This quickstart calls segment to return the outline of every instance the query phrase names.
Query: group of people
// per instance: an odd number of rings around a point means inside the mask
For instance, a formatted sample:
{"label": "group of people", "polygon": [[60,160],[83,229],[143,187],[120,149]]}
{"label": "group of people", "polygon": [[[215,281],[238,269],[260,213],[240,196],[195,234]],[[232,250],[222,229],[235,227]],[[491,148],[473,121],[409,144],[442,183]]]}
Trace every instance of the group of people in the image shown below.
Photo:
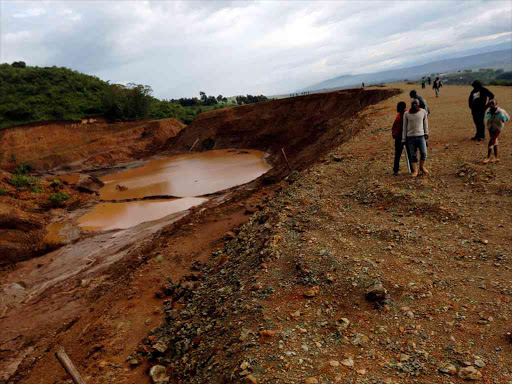
{"label": "group of people", "polygon": [[[408,165],[413,177],[417,177],[419,173],[428,174],[429,172],[425,165],[427,158],[427,143],[429,136],[428,116],[430,112],[425,99],[413,89],[410,93],[411,105],[408,111],[406,103],[402,101],[397,104],[397,115],[392,127],[392,135],[395,141],[395,154],[393,171],[394,175],[398,175],[401,155],[405,147]],[[472,85],[473,89],[469,97],[469,103],[476,129],[476,133],[472,140],[483,141],[485,137],[485,119],[487,119],[487,127],[489,131],[490,140],[488,144],[488,153],[483,163],[498,161],[498,137],[504,125],[510,118],[506,111],[499,107],[495,98],[491,91],[484,87],[480,81],[476,80]],[[432,88],[436,91],[436,98],[443,83],[437,77]],[[493,151],[495,159],[491,160]],[[420,155],[418,166],[418,150]]]}

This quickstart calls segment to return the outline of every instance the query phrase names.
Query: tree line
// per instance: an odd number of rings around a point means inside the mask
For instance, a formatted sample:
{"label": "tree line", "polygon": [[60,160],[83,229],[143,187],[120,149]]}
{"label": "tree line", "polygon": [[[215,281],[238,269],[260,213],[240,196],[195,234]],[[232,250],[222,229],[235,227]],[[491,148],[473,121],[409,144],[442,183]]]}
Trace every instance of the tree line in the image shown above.
{"label": "tree line", "polygon": [[[175,118],[189,125],[202,111],[222,108],[231,105],[226,97],[220,95],[216,97],[207,95],[204,91],[199,93],[200,97],[160,100],[152,95],[153,91],[150,86],[132,83],[126,84],[111,84],[98,78],[62,67],[32,67],[21,61],[11,64],[0,64],[0,128],[32,122],[55,120],[77,120],[83,117],[102,115],[112,120],[124,120],[142,118]],[[265,96],[254,96],[248,95],[235,98],[238,105],[267,100]]]}

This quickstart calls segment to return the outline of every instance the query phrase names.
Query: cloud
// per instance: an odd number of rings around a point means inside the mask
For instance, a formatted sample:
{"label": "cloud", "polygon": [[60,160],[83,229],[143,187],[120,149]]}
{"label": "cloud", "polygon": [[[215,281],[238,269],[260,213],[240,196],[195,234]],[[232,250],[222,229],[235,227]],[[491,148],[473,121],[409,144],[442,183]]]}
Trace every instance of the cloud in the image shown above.
{"label": "cloud", "polygon": [[305,2],[279,1],[106,1],[45,0],[0,2],[0,61],[25,60],[29,65],[64,66],[116,82],[127,81],[151,85],[157,97],[168,98],[197,95],[199,91],[214,94],[232,95],[244,93],[273,94],[289,92],[329,78],[345,74],[375,71],[424,62],[467,49],[509,41],[512,21],[512,6],[511,2],[441,1],[327,1]]}

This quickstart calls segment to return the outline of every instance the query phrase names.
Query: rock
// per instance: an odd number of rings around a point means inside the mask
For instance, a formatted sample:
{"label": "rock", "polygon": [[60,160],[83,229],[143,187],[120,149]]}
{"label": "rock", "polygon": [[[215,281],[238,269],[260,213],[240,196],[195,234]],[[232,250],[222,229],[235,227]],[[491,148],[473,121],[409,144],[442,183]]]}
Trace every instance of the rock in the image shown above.
{"label": "rock", "polygon": [[159,384],[168,383],[170,379],[167,375],[167,371],[165,367],[161,365],[156,365],[151,368],[149,373],[152,379],[154,384]]}
{"label": "rock", "polygon": [[249,384],[255,384],[257,383],[257,379],[252,375],[249,375],[245,377],[244,382],[244,383]]}
{"label": "rock", "polygon": [[305,379],[305,384],[317,384],[319,383],[317,379],[313,377],[312,377]]}
{"label": "rock", "polygon": [[333,367],[338,367],[340,363],[336,360],[330,360],[329,363],[330,366]]}
{"label": "rock", "polygon": [[339,331],[343,331],[347,329],[350,325],[350,321],[346,318],[341,318],[336,321],[337,330]]}
{"label": "rock", "polygon": [[349,358],[343,360],[341,363],[342,364],[345,366],[349,367],[353,367],[354,366],[354,362],[352,358],[349,357]]}
{"label": "rock", "polygon": [[230,231],[228,232],[224,235],[225,240],[226,239],[227,240],[231,240],[235,238],[237,236],[232,232]]}
{"label": "rock", "polygon": [[352,342],[353,345],[358,346],[364,344],[369,341],[368,337],[363,334],[356,334]]}
{"label": "rock", "polygon": [[98,194],[98,191],[105,185],[102,181],[95,177],[88,175],[80,175],[80,179],[76,182],[75,187],[78,191],[85,193],[94,194]]}
{"label": "rock", "polygon": [[245,361],[241,363],[240,368],[242,370],[247,370],[250,366],[250,364],[246,361]]}
{"label": "rock", "polygon": [[458,375],[461,378],[465,380],[470,380],[477,381],[481,379],[482,378],[482,374],[474,367],[472,366],[468,366],[470,367],[465,367],[460,369]]}
{"label": "rock", "polygon": [[383,287],[382,283],[379,282],[374,284],[368,288],[366,294],[366,298],[368,301],[375,302],[379,302],[383,301],[387,299],[387,290]]}
{"label": "rock", "polygon": [[439,371],[446,374],[453,376],[457,374],[457,370],[455,366],[453,364],[447,363],[442,363],[439,368]]}
{"label": "rock", "polygon": [[406,354],[400,354],[400,359],[399,357],[400,362],[404,362],[409,360],[410,358],[410,356]]}
{"label": "rock", "polygon": [[276,331],[270,330],[262,330],[264,331],[260,331],[260,336],[264,338],[271,338],[276,336]]}
{"label": "rock", "polygon": [[251,290],[254,291],[258,291],[262,289],[263,289],[263,285],[261,283],[257,282],[255,283],[251,286]]}
{"label": "rock", "polygon": [[477,359],[474,361],[474,365],[480,368],[484,368],[486,366],[485,362],[481,359]]}
{"label": "rock", "polygon": [[316,296],[317,296],[320,291],[320,288],[317,286],[315,286],[305,292],[304,295],[304,296],[308,298],[312,298]]}
{"label": "rock", "polygon": [[130,366],[137,366],[141,364],[139,360],[134,358],[133,358],[128,361],[128,362]]}
{"label": "rock", "polygon": [[167,344],[164,343],[160,341],[153,345],[153,349],[157,351],[157,352],[164,353],[168,348]]}
{"label": "rock", "polygon": [[359,375],[365,375],[366,373],[366,369],[360,369],[356,371]]}

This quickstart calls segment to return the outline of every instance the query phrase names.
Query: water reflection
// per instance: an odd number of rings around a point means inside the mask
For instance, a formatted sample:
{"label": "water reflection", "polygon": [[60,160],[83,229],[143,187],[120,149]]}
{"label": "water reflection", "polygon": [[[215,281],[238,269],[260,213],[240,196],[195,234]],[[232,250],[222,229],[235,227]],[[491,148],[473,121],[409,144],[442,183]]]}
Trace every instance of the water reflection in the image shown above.
{"label": "water reflection", "polygon": [[101,203],[95,206],[93,210],[82,216],[79,220],[80,227],[86,230],[98,230],[125,229],[139,224],[143,222],[156,220],[171,214],[183,211],[208,200],[204,198],[183,198],[174,200],[162,200],[140,201],[121,203]]}
{"label": "water reflection", "polygon": [[140,167],[102,178],[105,185],[100,191],[100,197],[105,200],[118,200],[134,198],[141,198],[147,196],[169,195],[179,197],[188,197],[199,196],[215,192],[252,181],[268,171],[271,167],[264,160],[264,153],[250,150],[245,151],[231,150],[215,150],[208,152],[180,155],[164,159],[153,160]]}

